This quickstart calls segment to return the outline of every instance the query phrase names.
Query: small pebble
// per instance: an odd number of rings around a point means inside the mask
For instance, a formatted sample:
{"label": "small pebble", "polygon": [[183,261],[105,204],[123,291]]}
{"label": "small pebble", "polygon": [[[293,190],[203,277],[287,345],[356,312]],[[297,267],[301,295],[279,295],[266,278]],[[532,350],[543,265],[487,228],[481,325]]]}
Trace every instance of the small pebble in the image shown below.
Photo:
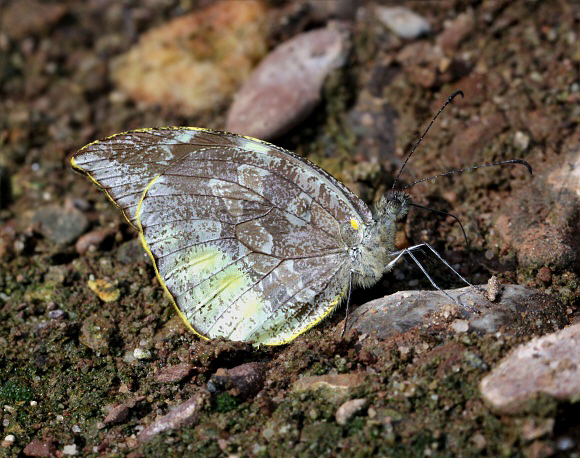
{"label": "small pebble", "polygon": [[580,323],[571,325],[554,333],[535,338],[528,342],[519,346],[507,355],[499,365],[483,378],[480,384],[480,391],[485,401],[496,410],[505,413],[515,414],[524,411],[529,401],[540,393],[544,393],[562,401],[571,401],[580,397],[580,354],[578,350],[580,343]]}
{"label": "small pebble", "polygon": [[103,421],[104,425],[121,423],[128,417],[130,410],[128,406],[124,404],[116,406],[112,409]]}
{"label": "small pebble", "polygon": [[22,452],[26,456],[34,456],[38,457],[49,456],[54,456],[56,451],[56,446],[51,442],[46,442],[35,439],[28,443]]}
{"label": "small pebble", "polygon": [[514,144],[521,150],[525,150],[528,148],[530,141],[530,137],[524,133],[520,131],[517,131],[514,136]]}
{"label": "small pebble", "polygon": [[567,436],[562,436],[557,439],[555,444],[557,449],[561,451],[566,451],[570,450],[576,446],[575,442],[571,437]]}
{"label": "small pebble", "polygon": [[57,310],[52,310],[48,312],[48,317],[53,320],[58,320],[66,317],[66,312],[60,309],[55,309]]}
{"label": "small pebble", "polygon": [[501,285],[497,277],[496,276],[492,276],[488,281],[487,288],[487,298],[492,302],[496,301],[500,292],[501,292]]}
{"label": "small pebble", "polygon": [[138,437],[139,442],[143,443],[147,442],[163,432],[174,430],[182,427],[186,425],[190,426],[195,424],[198,420],[201,412],[209,397],[206,392],[200,392],[188,400],[172,408],[165,416],[159,417],[147,427],[141,431]]}
{"label": "small pebble", "polygon": [[336,422],[341,425],[346,425],[350,419],[363,410],[366,406],[368,402],[366,399],[360,398],[362,399],[354,399],[347,401],[340,406],[337,411],[335,415]]}
{"label": "small pebble", "polygon": [[106,302],[112,302],[118,300],[120,296],[120,290],[110,283],[105,280],[99,279],[94,280],[89,280],[87,284],[91,290],[97,294],[102,301]]}
{"label": "small pebble", "polygon": [[442,49],[451,51],[457,49],[460,45],[474,30],[474,22],[475,22],[473,13],[469,12],[465,12],[460,14],[452,20],[445,22],[445,28],[437,37],[436,42]]}
{"label": "small pebble", "polygon": [[138,347],[134,349],[133,354],[134,357],[139,360],[143,360],[148,359],[151,357],[151,353],[149,350],[143,349]]}
{"label": "small pebble", "polygon": [[228,369],[219,368],[208,383],[208,389],[216,391],[226,390],[230,390],[230,393],[243,399],[255,396],[262,388],[264,384],[266,372],[268,366],[266,364],[257,362],[250,362]]}
{"label": "small pebble", "polygon": [[89,224],[85,215],[74,207],[66,208],[56,205],[47,205],[36,211],[32,218],[32,223],[38,223],[40,231],[43,235],[55,243],[63,246],[68,245],[77,240],[80,235],[84,233]]}
{"label": "small pebble", "polygon": [[404,7],[389,7],[383,6],[377,8],[377,13],[379,20],[398,36],[405,39],[415,39],[422,35],[427,34],[431,31],[430,25],[423,17]]}
{"label": "small pebble", "polygon": [[169,366],[164,368],[157,374],[155,378],[157,382],[164,383],[178,383],[180,382],[190,375],[193,369],[191,365],[186,363],[177,365]]}
{"label": "small pebble", "polygon": [[464,333],[468,331],[469,327],[469,323],[467,320],[455,319],[451,324],[451,328],[457,333]]}
{"label": "small pebble", "polygon": [[66,445],[64,446],[62,451],[63,455],[65,455],[74,456],[78,454],[77,446],[76,444],[72,444],[70,445]]}
{"label": "small pebble", "polygon": [[172,107],[173,111],[185,116],[191,116],[207,110],[211,111],[224,102],[248,76],[253,66],[266,52],[266,20],[268,9],[267,2],[252,1],[232,1],[202,2],[208,6],[169,21],[140,35],[138,43],[126,53],[112,60],[110,66],[111,78],[118,88],[129,95],[140,104]]}
{"label": "small pebble", "polygon": [[110,232],[104,229],[98,229],[89,232],[83,235],[76,241],[75,246],[76,251],[81,255],[86,254],[89,250],[101,245]]}
{"label": "small pebble", "polygon": [[10,434],[6,436],[2,442],[2,447],[6,448],[11,446],[14,444],[15,440],[15,436],[11,434]]}
{"label": "small pebble", "polygon": [[552,280],[552,274],[550,268],[546,266],[544,266],[539,269],[537,276],[538,280],[546,284],[550,284]]}

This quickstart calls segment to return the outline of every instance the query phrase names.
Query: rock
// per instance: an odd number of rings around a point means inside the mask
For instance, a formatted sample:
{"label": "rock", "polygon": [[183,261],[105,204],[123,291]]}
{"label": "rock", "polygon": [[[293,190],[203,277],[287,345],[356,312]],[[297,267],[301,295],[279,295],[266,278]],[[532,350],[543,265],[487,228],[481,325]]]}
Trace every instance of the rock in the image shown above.
{"label": "rock", "polygon": [[99,316],[91,316],[84,321],[81,327],[79,340],[81,343],[97,353],[102,354],[107,354],[114,334],[116,331],[116,325],[107,318]]}
{"label": "rock", "polygon": [[498,302],[490,303],[483,294],[475,291],[470,287],[446,291],[452,298],[457,298],[464,307],[459,307],[439,291],[402,291],[364,304],[352,312],[346,329],[356,329],[363,334],[372,334],[384,339],[416,328],[436,332],[464,332],[468,330],[482,334],[493,333],[503,330],[526,335],[530,334],[551,332],[564,326],[566,322],[565,309],[557,299],[517,285],[503,285],[504,289]]}
{"label": "rock", "polygon": [[155,377],[156,381],[162,383],[179,383],[190,375],[194,369],[190,364],[185,363],[176,365],[164,367]]}
{"label": "rock", "polygon": [[[109,412],[103,421],[103,422],[98,425],[99,429],[103,428],[107,425],[114,424],[118,424],[123,422],[127,419],[129,415],[131,410],[139,403],[147,398],[144,396],[140,396],[121,404],[114,407],[110,406],[105,406],[105,410]],[[123,392],[121,389],[118,391]]]}
{"label": "rock", "polygon": [[62,245],[68,245],[74,242],[80,235],[84,233],[89,224],[87,219],[82,212],[71,206],[63,207],[56,205],[48,205],[36,211],[32,218],[32,224],[37,223],[41,233],[55,243]]}
{"label": "rock", "polygon": [[345,63],[350,47],[350,34],[346,26],[341,23],[331,23],[328,27],[303,33],[280,45],[263,60],[237,93],[227,116],[226,130],[263,139],[272,139],[286,133],[307,117],[319,102],[321,97],[320,93],[325,79],[332,71]]}
{"label": "rock", "polygon": [[11,2],[2,6],[4,10],[0,18],[0,29],[14,40],[21,40],[31,35],[37,35],[42,36],[57,22],[65,15],[68,10],[67,5],[30,0],[20,0],[16,2]]}
{"label": "rock", "polygon": [[564,160],[558,161],[551,169],[538,171],[530,185],[511,194],[505,202],[495,221],[496,236],[506,252],[511,249],[515,251],[519,265],[525,268],[539,268],[548,266],[561,270],[578,270],[580,265],[580,193],[580,152],[572,151]]}
{"label": "rock", "polygon": [[454,51],[458,48],[461,42],[465,40],[470,33],[474,30],[474,25],[475,21],[472,12],[466,12],[460,14],[452,20],[445,23],[445,30],[437,36],[436,43],[444,50]]}
{"label": "rock", "polygon": [[126,92],[136,101],[150,105],[155,104],[172,107],[184,116],[190,116],[205,110],[212,109],[225,101],[239,86],[266,52],[265,23],[267,9],[261,1],[248,0],[243,2],[235,1],[226,1],[211,3],[207,7],[193,13],[182,16],[144,34],[137,45],[128,52],[112,61],[112,78],[119,88]]}
{"label": "rock", "polygon": [[576,441],[572,438],[568,436],[561,436],[556,439],[555,445],[558,451],[570,451],[576,446],[578,438]]}
{"label": "rock", "polygon": [[24,248],[24,243],[22,243],[22,239],[19,242],[17,238],[23,234],[18,234],[16,229],[14,220],[10,220],[4,224],[0,225],[0,258],[3,262],[7,261],[14,256],[16,250],[15,247],[15,243],[18,241],[18,243],[22,244],[22,248]]}
{"label": "rock", "polygon": [[98,229],[89,232],[79,237],[75,245],[76,252],[82,255],[87,252],[91,249],[98,248],[103,242],[109,234],[109,231],[105,229]]}
{"label": "rock", "polygon": [[544,266],[539,269],[537,276],[538,280],[546,284],[550,284],[552,279],[552,276],[551,271],[548,267]]}
{"label": "rock", "polygon": [[128,416],[130,412],[130,407],[124,404],[122,404],[113,408],[105,418],[103,421],[105,425],[110,424],[116,424],[124,422]]}
{"label": "rock", "polygon": [[27,456],[38,457],[45,457],[54,456],[57,450],[55,444],[51,442],[47,441],[43,441],[36,439],[27,444],[22,453]]}
{"label": "rock", "polygon": [[487,288],[487,297],[489,301],[494,302],[495,302],[501,292],[502,288],[500,283],[498,279],[495,275],[492,275],[488,281]]}
{"label": "rock", "polygon": [[349,373],[347,374],[329,374],[318,376],[307,376],[297,380],[292,387],[292,391],[296,392],[311,391],[316,391],[320,396],[333,403],[338,405],[346,402],[352,391],[364,384],[365,379],[368,375],[364,373]]}
{"label": "rock", "polygon": [[336,412],[335,417],[336,422],[340,425],[346,425],[350,419],[365,409],[368,403],[367,399],[353,399],[344,403],[340,406]]}
{"label": "rock", "polygon": [[456,333],[464,333],[468,331],[469,327],[469,323],[467,320],[457,319],[452,322],[451,321],[450,328]]}
{"label": "rock", "polygon": [[133,239],[122,244],[119,247],[116,251],[115,256],[116,260],[124,264],[132,264],[138,262],[144,262],[150,263],[150,258],[145,251],[142,246],[141,242],[137,239]]}
{"label": "rock", "polygon": [[209,396],[206,392],[201,392],[191,398],[183,403],[175,407],[166,415],[156,420],[142,431],[138,436],[138,441],[142,443],[148,442],[156,436],[166,431],[170,431],[187,425],[190,426],[194,424],[198,421],[200,412]]}
{"label": "rock", "polygon": [[152,356],[152,352],[147,349],[145,349],[138,347],[134,349],[133,354],[134,358],[137,360],[147,360],[151,358]]}
{"label": "rock", "polygon": [[484,400],[499,412],[516,413],[524,409],[527,402],[534,399],[541,393],[547,394],[559,400],[572,402],[580,398],[580,330],[580,324],[575,324],[557,332],[537,338],[515,349],[489,374],[480,382],[480,390]]}
{"label": "rock", "polygon": [[69,444],[71,445],[66,445],[63,447],[62,454],[65,455],[74,456],[78,454],[79,452],[77,449],[77,445],[75,444]]}
{"label": "rock", "polygon": [[404,7],[392,7],[380,6],[376,8],[376,14],[380,21],[398,36],[405,39],[414,39],[426,34],[430,33],[431,29],[430,25],[423,17]]}
{"label": "rock", "polygon": [[5,436],[0,445],[1,446],[4,448],[8,448],[12,446],[15,442],[16,439],[14,435],[10,434],[6,436]]}
{"label": "rock", "polygon": [[101,279],[94,280],[90,280],[86,283],[90,289],[97,294],[100,299],[105,302],[113,302],[119,299],[120,295],[120,290],[111,283],[105,280]]}
{"label": "rock", "polygon": [[66,318],[67,314],[66,312],[60,309],[55,309],[57,310],[49,310],[48,315],[49,319],[54,320],[61,320]]}
{"label": "rock", "polygon": [[252,362],[240,365],[230,369],[218,369],[208,383],[208,388],[211,392],[215,392],[219,390],[229,390],[232,395],[245,399],[253,397],[263,388],[267,367],[265,363]]}

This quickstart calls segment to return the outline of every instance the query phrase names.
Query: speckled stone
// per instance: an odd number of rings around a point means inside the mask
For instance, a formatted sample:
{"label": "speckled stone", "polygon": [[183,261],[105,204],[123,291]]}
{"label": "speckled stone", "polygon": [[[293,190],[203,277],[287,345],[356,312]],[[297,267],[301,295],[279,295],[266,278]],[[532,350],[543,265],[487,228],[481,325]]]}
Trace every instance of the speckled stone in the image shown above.
{"label": "speckled stone", "polygon": [[234,92],[250,73],[255,65],[266,52],[265,29],[264,24],[267,8],[263,2],[248,0],[243,2],[235,1],[223,1],[210,3],[207,7],[175,19],[142,35],[138,44],[128,52],[113,60],[111,66],[111,76],[116,85],[138,102],[150,105],[157,104],[170,107],[187,117],[207,109],[214,109]]}
{"label": "speckled stone", "polygon": [[142,431],[138,436],[138,441],[142,443],[147,442],[163,432],[173,430],[187,425],[191,425],[197,422],[201,411],[208,398],[208,394],[204,392],[196,394],[190,399],[175,407],[166,415],[156,420]]}
{"label": "speckled stone", "polygon": [[287,132],[307,117],[319,102],[321,89],[328,74],[345,63],[350,47],[350,34],[347,27],[340,23],[332,23],[328,27],[314,30],[301,34],[280,45],[263,60],[237,93],[227,116],[226,130],[266,140],[275,138]]}
{"label": "speckled stone", "polygon": [[74,242],[87,228],[89,224],[87,219],[83,213],[73,207],[64,208],[58,205],[48,205],[37,210],[32,218],[32,223],[38,224],[41,233],[46,237],[55,243],[61,245],[68,245]]}
{"label": "speckled stone", "polygon": [[522,409],[528,401],[543,393],[550,395],[557,399],[572,401],[580,397],[580,324],[575,324],[557,332],[533,340],[515,349],[488,375],[480,382],[480,388],[483,398],[496,410],[509,413],[516,413]]}
{"label": "speckled stone", "polygon": [[264,384],[267,366],[265,363],[249,362],[230,369],[218,369],[209,382],[207,387],[211,390],[227,389],[233,394],[242,398],[249,398],[257,394],[262,388]]}
{"label": "speckled stone", "polygon": [[[565,307],[555,298],[518,285],[503,285],[504,287],[496,302],[489,302],[483,293],[476,292],[470,287],[446,291],[450,296],[458,299],[463,306],[458,306],[447,297],[438,291],[403,291],[366,303],[354,310],[349,318],[347,329],[356,329],[363,334],[371,334],[381,338],[386,338],[415,329],[429,330],[429,332],[475,332],[481,334],[497,332],[501,329],[519,334],[527,334],[551,332],[564,326],[566,322]],[[485,285],[480,287],[485,292]]]}

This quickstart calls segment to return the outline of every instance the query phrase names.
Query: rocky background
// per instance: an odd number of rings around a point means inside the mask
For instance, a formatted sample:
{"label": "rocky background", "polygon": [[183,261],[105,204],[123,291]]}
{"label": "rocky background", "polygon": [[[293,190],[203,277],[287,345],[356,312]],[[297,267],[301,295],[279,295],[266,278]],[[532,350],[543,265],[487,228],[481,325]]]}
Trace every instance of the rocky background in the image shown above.
{"label": "rocky background", "polygon": [[[382,1],[334,1],[218,2],[189,0],[77,1],[0,0],[0,351],[1,449],[4,456],[155,456],[187,454],[193,456],[580,456],[580,311],[579,304],[580,202],[580,88],[579,3],[570,1],[411,2],[401,9]],[[474,284],[490,283],[497,297],[466,296],[464,309],[443,299],[411,261],[403,261],[374,288],[353,293],[349,329],[343,338],[343,309],[287,346],[259,349],[243,343],[199,341],[187,329],[170,306],[133,231],[103,193],[69,168],[69,156],[88,142],[128,129],[169,125],[192,125],[233,131],[266,139],[311,158],[370,202],[389,188],[406,155],[450,94],[459,88],[465,93],[445,109],[406,167],[401,186],[452,169],[508,159],[526,159],[535,170],[532,178],[521,165],[493,167],[423,182],[409,189],[416,203],[455,214],[463,224],[470,246],[452,217],[413,209],[400,234],[401,246],[427,241]],[[427,252],[420,260],[441,287],[464,286]]]}

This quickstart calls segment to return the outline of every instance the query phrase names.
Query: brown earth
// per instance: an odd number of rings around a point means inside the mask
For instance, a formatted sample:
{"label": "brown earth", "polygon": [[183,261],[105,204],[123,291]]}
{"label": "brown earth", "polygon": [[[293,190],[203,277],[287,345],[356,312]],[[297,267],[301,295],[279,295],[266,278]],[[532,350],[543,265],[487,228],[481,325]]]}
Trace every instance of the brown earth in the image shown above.
{"label": "brown earth", "polygon": [[[333,332],[344,316],[343,310],[286,346],[260,349],[243,343],[201,341],[188,331],[169,304],[131,228],[101,192],[70,169],[67,158],[80,147],[97,138],[138,127],[172,125],[224,126],[227,104],[190,119],[176,116],[170,107],[146,107],[118,92],[110,79],[109,61],[134,45],[141,33],[210,2],[147,0],[143,2],[5,0],[0,2],[0,379],[2,452],[7,456],[45,456],[76,452],[83,455],[148,456],[176,455],[207,456],[561,456],[580,452],[579,404],[544,398],[511,417],[494,413],[482,402],[477,383],[513,346],[529,340],[533,335],[428,333],[414,330],[386,340],[349,333],[342,339]],[[571,1],[507,1],[465,2],[448,0],[408,4],[431,23],[432,34],[409,42],[396,37],[378,23],[365,0],[352,27],[353,51],[348,65],[327,81],[322,104],[302,125],[274,143],[303,153],[345,182],[368,201],[391,185],[400,164],[430,119],[454,90],[463,89],[466,98],[455,100],[439,118],[408,165],[404,184],[458,167],[516,158],[530,161],[536,174],[532,179],[521,166],[494,167],[423,183],[409,189],[417,203],[453,213],[461,220],[471,244],[471,260],[454,220],[415,209],[406,222],[406,238],[412,243],[427,241],[474,283],[485,283],[493,273],[504,283],[518,283],[558,297],[571,323],[578,320],[579,185],[577,179],[580,107],[579,3]],[[305,1],[271,3],[268,30],[270,48],[299,32],[322,25],[341,9],[315,7]],[[432,288],[411,263],[401,263],[374,288],[353,293],[352,306],[404,289]],[[150,425],[180,404],[181,412],[194,403],[197,411],[186,419],[173,412],[168,433],[150,435]],[[449,287],[455,284],[437,264],[425,262],[439,285]],[[137,440],[138,433],[147,428],[149,441]],[[337,422],[337,410],[348,400],[365,399],[344,406]],[[343,418],[352,405],[352,417]]]}

